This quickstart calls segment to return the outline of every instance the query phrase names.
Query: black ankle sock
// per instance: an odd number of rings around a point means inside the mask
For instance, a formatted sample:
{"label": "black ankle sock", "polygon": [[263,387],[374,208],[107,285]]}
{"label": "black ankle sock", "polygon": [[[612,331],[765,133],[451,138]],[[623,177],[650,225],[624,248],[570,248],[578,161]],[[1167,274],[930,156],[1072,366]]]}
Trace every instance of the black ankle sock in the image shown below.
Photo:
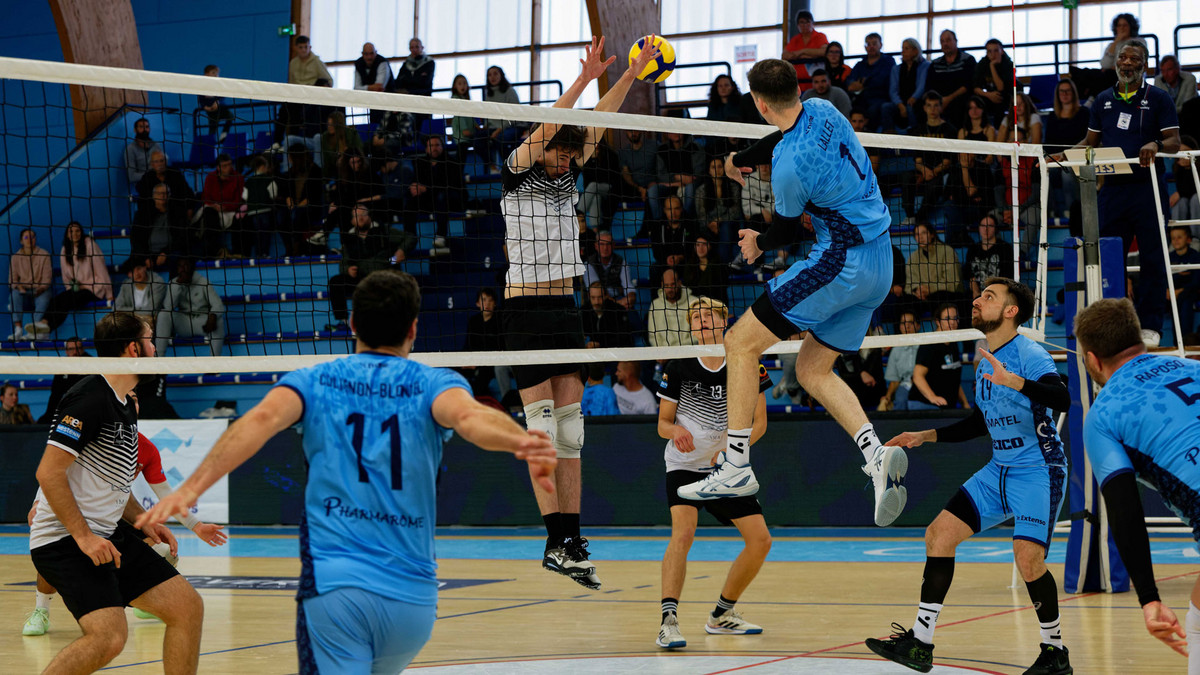
{"label": "black ankle sock", "polygon": [[1025,583],[1040,623],[1047,624],[1059,620],[1058,591],[1056,582],[1049,570],[1035,581]]}
{"label": "black ankle sock", "polygon": [[711,614],[715,617],[720,617],[733,608],[737,601],[727,599],[725,596],[721,595],[715,609]]}
{"label": "black ankle sock", "polygon": [[561,518],[562,514],[556,512],[543,515],[543,520],[548,534],[546,548],[548,549],[556,547],[563,537],[562,523]]}
{"label": "black ankle sock", "polygon": [[675,598],[662,598],[661,602],[662,614],[662,620],[665,621],[669,615],[677,615],[678,600]]}
{"label": "black ankle sock", "polygon": [[937,557],[929,556],[926,561],[920,595],[920,603],[943,605],[953,578],[955,562],[955,557]]}
{"label": "black ankle sock", "polygon": [[576,513],[564,513],[559,513],[561,531],[564,538],[572,538],[577,539],[580,535],[580,514]]}

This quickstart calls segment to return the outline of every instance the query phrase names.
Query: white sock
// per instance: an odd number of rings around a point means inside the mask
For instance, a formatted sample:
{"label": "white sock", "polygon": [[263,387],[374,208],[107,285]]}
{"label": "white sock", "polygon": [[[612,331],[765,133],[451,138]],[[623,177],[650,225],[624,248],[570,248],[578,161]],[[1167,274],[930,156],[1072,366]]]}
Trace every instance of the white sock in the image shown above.
{"label": "white sock", "polygon": [[857,431],[854,437],[856,442],[864,456],[864,460],[869,463],[872,459],[877,449],[881,444],[875,431],[871,423],[866,423]]}
{"label": "white sock", "polygon": [[942,604],[923,603],[919,603],[917,617],[914,623],[913,628],[914,637],[919,640],[927,644],[933,644],[933,637],[937,621],[943,606]]}
{"label": "white sock", "polygon": [[1059,648],[1063,647],[1061,632],[1060,619],[1056,619],[1048,623],[1040,623],[1040,628],[1041,642]]}
{"label": "white sock", "polygon": [[739,429],[731,429],[727,430],[727,445],[726,460],[737,466],[747,466],[750,462],[749,454],[750,452],[750,439],[753,428]]}
{"label": "white sock", "polygon": [[47,594],[37,591],[36,594],[36,608],[49,610],[50,604],[53,594]]}
{"label": "white sock", "polygon": [[1185,625],[1188,643],[1191,648],[1188,659],[1188,675],[1200,675],[1200,608],[1197,608],[1195,604],[1189,603],[1189,609],[1186,616]]}

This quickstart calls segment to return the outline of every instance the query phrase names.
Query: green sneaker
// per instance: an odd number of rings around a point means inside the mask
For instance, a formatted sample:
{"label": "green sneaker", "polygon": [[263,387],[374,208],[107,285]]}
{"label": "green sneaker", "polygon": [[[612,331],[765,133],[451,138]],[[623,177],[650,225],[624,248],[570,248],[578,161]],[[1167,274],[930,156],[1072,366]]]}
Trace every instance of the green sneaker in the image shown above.
{"label": "green sneaker", "polygon": [[48,609],[36,608],[28,616],[23,628],[22,634],[25,636],[37,636],[44,635],[49,630],[49,616]]}
{"label": "green sneaker", "polygon": [[142,619],[146,619],[159,620],[159,618],[151,613],[145,611],[137,608],[133,608],[134,614],[136,618]]}
{"label": "green sneaker", "polygon": [[1069,662],[1068,648],[1055,646],[1045,643],[1040,644],[1041,652],[1038,658],[1030,668],[1025,671],[1025,675],[1073,675],[1073,669]]}
{"label": "green sneaker", "polygon": [[873,638],[868,638],[865,642],[866,646],[875,653],[887,659],[910,668],[919,672],[926,673],[932,669],[932,653],[934,645],[925,643],[915,638],[913,631],[896,623],[892,623],[893,635],[887,640],[880,640]]}

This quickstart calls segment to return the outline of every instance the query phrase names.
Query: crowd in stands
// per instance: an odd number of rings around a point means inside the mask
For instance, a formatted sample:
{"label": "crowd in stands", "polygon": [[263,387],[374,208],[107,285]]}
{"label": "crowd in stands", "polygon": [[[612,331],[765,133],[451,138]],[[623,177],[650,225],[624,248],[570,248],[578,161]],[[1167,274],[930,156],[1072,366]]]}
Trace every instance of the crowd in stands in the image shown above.
{"label": "crowd in stands", "polygon": [[[341,263],[326,288],[331,312],[327,332],[350,335],[348,299],[365,275],[420,257],[451,258],[459,254],[449,223],[472,213],[496,215],[496,206],[470,197],[465,180],[488,180],[531,127],[511,119],[433,118],[426,114],[371,110],[368,125],[348,123],[344,108],[284,102],[276,107],[272,149],[243,159],[220,153],[199,180],[173,166],[146,119],[137,119],[123,158],[134,206],[130,229],[131,256],[115,267],[125,278],[114,288],[105,251],[79,221],[68,224],[58,253],[62,290],[56,294],[51,254],[25,229],[8,268],[14,341],[51,337],[71,313],[105,301],[153,320],[160,355],[172,337],[201,337],[213,355],[221,355],[227,329],[221,291],[196,268],[212,261],[339,253]],[[692,345],[687,315],[691,302],[702,295],[730,302],[731,279],[753,282],[783,269],[803,250],[801,241],[747,264],[736,244],[740,228],[769,228],[774,210],[770,164],[756,166],[742,185],[725,176],[724,156],[745,146],[745,140],[628,130],[610,133],[583,171],[577,210],[586,269],[579,291],[588,348]],[[808,11],[801,11],[781,57],[795,64],[802,100],[825,99],[858,130],[934,138],[1045,144],[1051,151],[1076,146],[1088,138],[1093,99],[1116,81],[1116,61],[1138,35],[1137,20],[1119,14],[1099,69],[1071,68],[1046,102],[1013,90],[1014,64],[1000,41],[992,38],[978,55],[960,49],[953,30],[939,33],[940,55],[928,59],[916,39],[903,40],[897,62],[876,32],[866,36],[863,59],[847,64],[843,45],[826,40]],[[918,150],[900,164],[870,148],[872,165],[899,224],[894,233],[913,236],[907,254],[895,246],[893,289],[877,316],[877,331],[899,334],[956,329],[988,276],[1015,276],[1014,259],[1036,260],[1035,241],[1006,241],[1014,212],[1028,233],[1040,222],[1039,175],[1034,162],[1019,161],[1016,204],[1009,156]],[[958,383],[963,355],[953,347],[893,347],[885,363],[881,350],[843,357],[836,367],[862,401],[881,410],[968,404]],[[404,60],[386,58],[367,42],[354,65],[354,89],[431,96],[436,65],[415,37]],[[1186,124],[1200,125],[1196,78],[1170,55],[1161,58],[1152,85],[1170,95],[1185,131],[1181,148],[1196,148]],[[643,364],[620,363],[601,407],[642,413],[655,407]],[[715,121],[762,123],[752,101],[727,74],[710,85],[706,118]],[[497,316],[504,306],[496,290],[479,289],[463,350],[500,350]],[[287,81],[300,85],[330,88],[335,80],[307,37],[296,37]],[[1200,205],[1189,162],[1174,162],[1168,207],[1173,220],[1200,219]],[[220,145],[239,117],[219,96],[199,96],[199,128]],[[630,243],[612,234],[617,206],[645,210],[635,242],[650,249],[650,266],[623,257]],[[1066,216],[1078,208],[1079,185],[1070,169],[1050,168],[1050,215]],[[1184,334],[1194,332],[1200,272],[1181,272],[1174,277]],[[483,101],[520,104],[518,92],[500,66],[487,68]],[[478,395],[497,383],[501,399],[513,389],[507,368],[464,368]],[[1171,262],[1200,260],[1195,226],[1171,230]],[[784,357],[785,376],[774,394],[805,401]],[[450,98],[471,99],[471,85],[461,73],[453,79]],[[423,221],[434,221],[433,245],[418,251]],[[653,290],[648,306],[639,307],[638,288],[648,282]],[[589,392],[609,373],[590,368]],[[203,74],[219,78],[221,68],[210,64]],[[11,414],[6,390],[0,421]]]}

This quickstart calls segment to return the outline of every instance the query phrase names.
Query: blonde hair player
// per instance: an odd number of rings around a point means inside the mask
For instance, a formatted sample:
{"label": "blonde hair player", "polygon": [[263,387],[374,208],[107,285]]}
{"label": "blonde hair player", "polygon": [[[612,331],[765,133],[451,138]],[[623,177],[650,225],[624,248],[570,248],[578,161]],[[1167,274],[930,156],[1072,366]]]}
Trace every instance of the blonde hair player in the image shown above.
{"label": "blonde hair player", "polygon": [[[746,545],[731,567],[714,610],[708,615],[704,630],[710,634],[741,635],[762,633],[762,628],[745,620],[733,607],[760,570],[772,544],[759,502],[754,496],[736,496],[703,501],[685,499],[676,494],[679,487],[704,478],[724,451],[727,401],[726,364],[722,356],[707,356],[671,361],[666,367],[658,394],[661,400],[658,424],[659,436],[668,440],[665,451],[667,499],[670,509],[672,525],[671,539],[662,561],[662,619],[656,643],[661,648],[676,649],[687,646],[677,619],[678,605],[686,574],[687,555],[695,534],[700,508],[705,508],[723,524],[736,526]],[[691,333],[699,345],[723,344],[728,317],[727,307],[718,300],[702,297],[692,302],[688,313]],[[764,368],[760,366],[758,395],[750,440],[751,444],[764,435],[767,423],[765,391],[773,385]]]}
{"label": "blonde hair player", "polygon": [[[586,272],[579,248],[579,228],[574,207],[579,197],[576,185],[581,165],[590,159],[605,129],[542,123],[508,157],[503,164],[501,209],[505,219],[508,267],[501,329],[506,350],[531,352],[585,347],[582,322],[573,294],[574,280]],[[587,551],[588,541],[580,536],[581,454],[584,441],[584,424],[580,405],[583,389],[577,363],[547,364],[513,366],[528,429],[547,433],[554,443],[560,460],[552,480],[554,493],[534,483],[533,490],[548,533],[542,567],[565,576],[590,589],[599,589],[601,584]],[[572,108],[584,90],[616,60],[603,58],[604,38],[593,38],[582,59],[580,75],[554,104],[555,108]],[[636,77],[659,52],[653,46],[643,50],[595,106],[595,111],[612,112],[619,109]]]}

